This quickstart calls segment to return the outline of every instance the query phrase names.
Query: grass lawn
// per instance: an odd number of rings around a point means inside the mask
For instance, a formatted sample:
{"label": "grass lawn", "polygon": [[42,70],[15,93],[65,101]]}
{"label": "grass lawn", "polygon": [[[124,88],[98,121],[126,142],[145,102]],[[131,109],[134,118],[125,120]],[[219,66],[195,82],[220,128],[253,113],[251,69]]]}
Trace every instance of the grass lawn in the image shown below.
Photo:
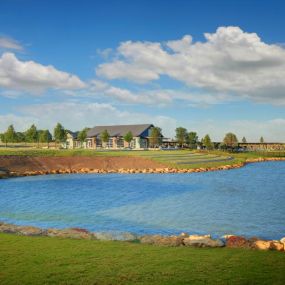
{"label": "grass lawn", "polygon": [[220,249],[170,248],[122,242],[111,242],[63,239],[42,237],[28,237],[4,234],[0,234],[0,284],[89,284],[228,284],[285,284],[285,252],[268,252],[238,249]]}

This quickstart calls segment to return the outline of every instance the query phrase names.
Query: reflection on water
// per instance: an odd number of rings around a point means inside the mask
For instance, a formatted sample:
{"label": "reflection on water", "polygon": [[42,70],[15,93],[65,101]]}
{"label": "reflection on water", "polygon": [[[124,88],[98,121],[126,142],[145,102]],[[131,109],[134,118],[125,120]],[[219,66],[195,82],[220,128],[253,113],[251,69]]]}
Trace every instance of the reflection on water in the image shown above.
{"label": "reflection on water", "polygon": [[265,163],[252,164],[240,169],[216,172],[184,174],[117,174],[100,175],[92,174],[57,175],[17,178],[0,181],[0,220],[12,223],[33,225],[43,227],[82,227],[94,231],[127,231],[140,234],[150,233],[174,234],[184,231],[192,233],[210,233],[217,236],[230,233],[269,238],[280,238],[285,235],[285,162],[269,162]]}

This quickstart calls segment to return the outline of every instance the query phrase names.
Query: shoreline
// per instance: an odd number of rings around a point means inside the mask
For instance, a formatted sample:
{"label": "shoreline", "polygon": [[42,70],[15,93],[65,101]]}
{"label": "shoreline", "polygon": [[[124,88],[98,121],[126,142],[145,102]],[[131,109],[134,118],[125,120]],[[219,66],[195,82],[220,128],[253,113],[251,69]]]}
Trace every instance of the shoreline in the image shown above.
{"label": "shoreline", "polygon": [[[261,158],[250,159],[246,159],[245,161],[230,165],[225,165],[213,167],[189,168],[184,169],[180,168],[167,167],[164,165],[151,161],[154,165],[157,164],[161,167],[150,168],[152,167],[146,168],[118,168],[107,167],[101,168],[91,168],[85,167],[74,169],[70,168],[63,168],[42,170],[22,171],[22,172],[2,170],[0,168],[0,178],[8,178],[30,176],[46,175],[55,174],[109,174],[113,173],[130,174],[159,174],[191,173],[208,172],[224,170],[228,170],[240,168],[252,163],[264,162],[275,161],[285,161],[285,157],[267,157],[269,158],[259,157]],[[150,161],[143,158],[135,158],[137,161],[142,160],[150,162]]]}
{"label": "shoreline", "polygon": [[77,239],[104,241],[110,241],[133,242],[141,244],[147,244],[156,246],[179,247],[218,248],[241,248],[259,250],[271,250],[283,252],[285,251],[285,236],[279,240],[266,240],[255,237],[250,238],[246,238],[242,236],[230,235],[225,235],[222,237],[214,239],[209,235],[202,235],[183,233],[179,235],[161,235],[157,234],[153,235],[138,235],[127,232],[114,233],[104,232],[91,232],[82,228],[64,228],[66,229],[49,228],[45,229],[32,226],[23,226],[12,224],[8,224],[0,221],[0,233],[13,234],[23,236],[28,236],[32,237],[37,236],[54,238]]}

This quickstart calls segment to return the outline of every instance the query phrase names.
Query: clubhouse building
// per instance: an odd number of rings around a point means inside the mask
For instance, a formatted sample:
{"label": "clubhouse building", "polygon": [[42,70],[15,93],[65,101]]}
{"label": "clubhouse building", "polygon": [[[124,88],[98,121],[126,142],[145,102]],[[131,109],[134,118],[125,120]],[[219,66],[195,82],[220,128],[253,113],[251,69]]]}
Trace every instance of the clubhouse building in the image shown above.
{"label": "clubhouse building", "polygon": [[[140,124],[136,125],[123,125],[101,126],[97,126],[91,129],[87,133],[86,148],[92,149],[103,148],[101,147],[112,149],[121,149],[129,147],[133,149],[145,149],[149,147],[149,137],[151,128],[155,126],[151,124]],[[105,131],[107,131],[109,135],[109,141],[106,143],[102,143],[101,134]],[[124,137],[128,132],[132,132],[133,138],[129,145],[124,139]]]}

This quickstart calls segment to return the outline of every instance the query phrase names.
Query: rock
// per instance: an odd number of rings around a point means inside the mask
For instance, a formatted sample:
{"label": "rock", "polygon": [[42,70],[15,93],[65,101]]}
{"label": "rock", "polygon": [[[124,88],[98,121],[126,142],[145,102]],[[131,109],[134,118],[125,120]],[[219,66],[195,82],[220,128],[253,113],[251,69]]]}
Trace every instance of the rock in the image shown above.
{"label": "rock", "polygon": [[271,241],[258,240],[253,243],[253,247],[260,250],[269,250],[271,247]]}
{"label": "rock", "polygon": [[94,233],[94,237],[95,235],[96,239],[101,240],[112,241],[110,240],[125,241],[133,241],[137,239],[137,236],[131,233],[126,232],[120,233],[122,232],[111,232],[113,233],[107,232],[97,232],[99,233]]}
{"label": "rock", "polygon": [[230,236],[230,237],[226,239],[226,247],[235,248],[247,248],[251,247],[251,242],[245,238],[240,236]]}
{"label": "rock", "polygon": [[172,236],[151,235],[145,235],[140,238],[140,242],[144,244],[151,244],[161,246],[169,246],[173,247],[182,246],[183,244],[183,239],[182,237]]}
{"label": "rock", "polygon": [[1,178],[5,178],[9,177],[9,173],[7,171],[1,170],[0,171],[0,180]]}
{"label": "rock", "polygon": [[272,241],[270,245],[270,249],[280,251],[284,251],[284,244],[282,242],[276,241]]}
{"label": "rock", "polygon": [[207,238],[211,238],[211,235],[189,235],[188,238],[190,240],[199,240]]}
{"label": "rock", "polygon": [[36,236],[45,235],[46,231],[36,227],[30,226],[20,226],[19,228],[18,226],[18,231],[17,233],[21,235],[30,236]]}
{"label": "rock", "polygon": [[52,228],[47,230],[46,235],[50,237],[59,237],[63,238],[80,239],[92,239],[94,238],[92,234],[86,230],[76,228],[60,229],[52,229]]}
{"label": "rock", "polygon": [[197,238],[191,239],[191,236],[187,237],[189,238],[185,238],[183,239],[183,243],[185,246],[202,247],[222,247],[224,246],[224,242],[222,240],[216,239],[216,240],[209,238],[211,237]]}
{"label": "rock", "polygon": [[189,237],[189,234],[187,233],[182,232],[180,235],[180,237],[185,238]]}
{"label": "rock", "polygon": [[8,224],[2,223],[4,224],[0,225],[0,232],[5,233],[17,233],[18,231],[18,226],[12,224]]}

